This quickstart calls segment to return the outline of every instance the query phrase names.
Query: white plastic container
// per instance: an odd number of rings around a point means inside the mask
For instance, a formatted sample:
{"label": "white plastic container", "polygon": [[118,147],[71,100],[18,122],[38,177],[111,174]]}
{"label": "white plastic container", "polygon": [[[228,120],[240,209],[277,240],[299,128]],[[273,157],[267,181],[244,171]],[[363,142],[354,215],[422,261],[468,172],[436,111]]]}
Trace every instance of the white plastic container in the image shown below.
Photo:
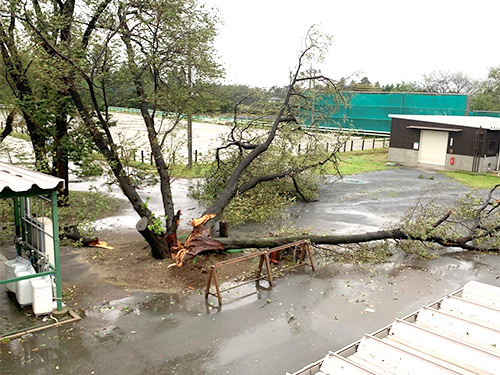
{"label": "white plastic container", "polygon": [[30,280],[31,284],[32,294],[32,305],[33,311],[36,316],[41,315],[50,314],[52,311],[52,303],[53,299],[52,288],[52,284],[50,276],[44,276],[36,278]]}
{"label": "white plastic container", "polygon": [[[30,279],[26,279],[28,280],[23,280],[16,282],[16,296],[18,303],[22,306],[24,306],[32,304],[32,293]],[[17,268],[15,270],[15,277],[27,276],[36,273],[33,267],[30,264],[28,267],[23,269]]]}
{"label": "white plastic container", "polygon": [[[8,279],[16,277],[15,269],[18,269],[19,271],[23,270],[27,270],[27,267],[30,266],[30,262],[26,259],[18,256],[14,259],[5,262],[5,278]],[[16,293],[16,283],[12,282],[12,283],[5,284],[8,290],[12,292]]]}

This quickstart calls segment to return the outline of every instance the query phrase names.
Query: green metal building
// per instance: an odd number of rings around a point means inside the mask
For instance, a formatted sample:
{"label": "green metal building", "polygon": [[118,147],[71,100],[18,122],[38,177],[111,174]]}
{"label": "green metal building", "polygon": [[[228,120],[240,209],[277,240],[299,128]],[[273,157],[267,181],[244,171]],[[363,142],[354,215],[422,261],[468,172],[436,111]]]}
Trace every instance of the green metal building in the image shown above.
{"label": "green metal building", "polygon": [[388,114],[407,115],[444,115],[463,116],[468,114],[468,96],[460,94],[399,93],[386,92],[367,93],[357,92],[344,92],[340,97],[333,95],[319,95],[314,98],[313,110],[303,110],[300,117],[303,124],[308,125],[314,124],[320,128],[329,129],[342,128],[374,133],[389,134],[391,129],[391,120]]}

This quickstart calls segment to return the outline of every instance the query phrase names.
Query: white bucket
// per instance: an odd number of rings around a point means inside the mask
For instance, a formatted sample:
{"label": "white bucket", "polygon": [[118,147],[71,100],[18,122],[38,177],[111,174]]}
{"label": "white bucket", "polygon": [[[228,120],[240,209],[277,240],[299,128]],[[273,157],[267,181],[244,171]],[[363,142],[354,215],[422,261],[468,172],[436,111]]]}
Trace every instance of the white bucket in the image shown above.
{"label": "white bucket", "polygon": [[[8,279],[16,277],[15,270],[18,269],[19,271],[23,270],[27,270],[27,268],[31,263],[26,259],[18,256],[14,259],[5,262],[5,278]],[[5,284],[8,290],[16,294],[16,282]]]}
{"label": "white bucket", "polygon": [[52,290],[52,284],[50,276],[43,276],[31,280],[32,298],[33,303],[32,305],[33,311],[36,316],[40,315],[49,314],[52,312],[52,303],[53,299]]}
{"label": "white bucket", "polygon": [[[16,281],[16,296],[18,303],[22,306],[24,306],[32,304],[32,295],[30,279],[25,280]],[[33,267],[30,264],[28,267],[23,269],[17,268],[15,270],[15,277],[27,276],[36,273]]]}

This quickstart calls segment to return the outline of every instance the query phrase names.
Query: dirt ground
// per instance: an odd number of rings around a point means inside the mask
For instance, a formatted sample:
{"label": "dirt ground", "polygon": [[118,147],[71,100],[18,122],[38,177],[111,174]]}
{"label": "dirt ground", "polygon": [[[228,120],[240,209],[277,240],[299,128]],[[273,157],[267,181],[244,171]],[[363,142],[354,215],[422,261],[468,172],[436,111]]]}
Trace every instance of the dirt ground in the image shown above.
{"label": "dirt ground", "polygon": [[[206,286],[210,268],[214,263],[228,259],[238,254],[218,253],[213,252],[199,255],[193,259],[186,260],[182,267],[167,267],[175,261],[171,259],[158,260],[151,257],[149,247],[139,234],[127,234],[114,240],[109,238],[104,234],[100,237],[109,243],[113,250],[88,247],[75,248],[80,254],[80,261],[91,264],[94,271],[99,274],[102,279],[117,286],[121,286],[129,289],[142,290],[150,292],[185,293],[197,292]],[[244,272],[248,265],[242,264],[234,264],[231,268],[231,275],[235,276]]]}

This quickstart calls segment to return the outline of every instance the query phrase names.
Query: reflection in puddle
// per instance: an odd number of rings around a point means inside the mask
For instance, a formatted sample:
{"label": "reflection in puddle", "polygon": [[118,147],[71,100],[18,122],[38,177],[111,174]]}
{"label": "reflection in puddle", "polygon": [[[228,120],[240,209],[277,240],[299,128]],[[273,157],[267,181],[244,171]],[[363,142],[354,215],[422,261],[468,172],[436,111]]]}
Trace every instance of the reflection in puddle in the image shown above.
{"label": "reflection in puddle", "polygon": [[365,180],[355,179],[342,179],[339,181],[344,183],[351,184],[366,184],[369,182]]}

